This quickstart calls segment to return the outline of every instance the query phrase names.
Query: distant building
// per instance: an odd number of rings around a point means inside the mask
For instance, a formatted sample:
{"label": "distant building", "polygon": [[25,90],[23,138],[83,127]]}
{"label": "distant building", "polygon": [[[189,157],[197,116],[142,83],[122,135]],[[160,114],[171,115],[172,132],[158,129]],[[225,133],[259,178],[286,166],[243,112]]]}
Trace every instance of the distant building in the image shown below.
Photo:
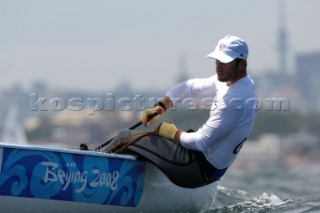
{"label": "distant building", "polygon": [[236,169],[261,169],[272,168],[279,165],[281,161],[281,155],[280,140],[278,136],[271,134],[266,134],[261,137],[258,141],[250,141],[246,142],[239,155],[232,167]]}
{"label": "distant building", "polygon": [[319,95],[320,87],[320,52],[315,52],[317,53],[312,53],[302,54],[298,55],[296,59],[297,67],[297,75],[296,73],[298,83],[299,83],[298,87],[300,87],[304,100],[307,103],[304,105],[308,106],[308,110],[315,111],[319,110],[320,102],[320,93]]}

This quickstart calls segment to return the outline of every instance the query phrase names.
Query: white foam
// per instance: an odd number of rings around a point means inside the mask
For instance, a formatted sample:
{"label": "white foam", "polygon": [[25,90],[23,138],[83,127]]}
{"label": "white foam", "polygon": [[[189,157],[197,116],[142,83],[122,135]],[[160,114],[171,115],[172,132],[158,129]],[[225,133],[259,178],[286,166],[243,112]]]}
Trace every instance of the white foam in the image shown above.
{"label": "white foam", "polygon": [[259,198],[259,200],[263,201],[267,204],[270,204],[271,206],[275,206],[284,204],[285,202],[283,201],[277,196],[272,193],[271,193],[270,197],[267,193],[263,193]]}

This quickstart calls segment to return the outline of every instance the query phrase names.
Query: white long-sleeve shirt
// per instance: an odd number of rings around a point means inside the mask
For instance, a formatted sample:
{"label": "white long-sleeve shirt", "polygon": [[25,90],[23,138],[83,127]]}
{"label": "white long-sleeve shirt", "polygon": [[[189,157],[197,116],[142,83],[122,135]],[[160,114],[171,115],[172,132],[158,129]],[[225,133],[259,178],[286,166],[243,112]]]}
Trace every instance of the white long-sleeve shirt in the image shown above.
{"label": "white long-sleeve shirt", "polygon": [[245,140],[250,133],[254,125],[257,111],[257,98],[255,86],[251,78],[247,75],[230,86],[227,86],[225,82],[218,81],[216,74],[210,77],[202,79],[193,79],[180,83],[169,90],[166,94],[171,100],[189,98],[193,98],[200,102],[204,98],[214,98],[212,104],[209,119],[196,132],[190,133],[183,132],[180,137],[180,144],[186,148],[194,150],[201,151],[210,163],[218,169],[223,169],[229,167],[235,159]]}

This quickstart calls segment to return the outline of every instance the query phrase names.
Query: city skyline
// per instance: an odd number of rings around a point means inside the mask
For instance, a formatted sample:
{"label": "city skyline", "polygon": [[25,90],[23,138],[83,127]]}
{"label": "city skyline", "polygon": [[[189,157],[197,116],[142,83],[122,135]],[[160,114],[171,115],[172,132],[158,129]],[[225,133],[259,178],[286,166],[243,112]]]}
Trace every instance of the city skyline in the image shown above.
{"label": "city skyline", "polygon": [[[83,0],[79,1],[75,4],[71,1],[32,1],[1,1],[0,6],[0,68],[2,76],[0,80],[0,89],[7,88],[15,84],[25,87],[30,87],[34,81],[43,81],[51,87],[95,91],[103,91],[114,88],[121,84],[130,84],[137,89],[158,89],[165,90],[174,84],[180,73],[181,64],[179,60],[184,57],[184,67],[189,77],[206,77],[215,73],[213,60],[205,59],[205,55],[213,50],[218,40],[228,34],[235,34],[245,39],[249,45],[249,74],[259,74],[269,71],[279,71],[279,45],[278,36],[281,29],[279,1],[257,2],[253,0],[248,1],[240,5],[235,1],[224,2],[207,0],[202,3],[190,1],[158,2],[150,2],[145,0],[137,2],[119,1],[95,1],[89,3]],[[320,31],[313,23],[320,16],[316,9],[320,2],[313,0],[301,1],[293,0],[286,2],[283,24],[287,34],[287,66],[289,73],[296,71],[295,57],[300,54],[320,51],[320,43],[315,40]]]}

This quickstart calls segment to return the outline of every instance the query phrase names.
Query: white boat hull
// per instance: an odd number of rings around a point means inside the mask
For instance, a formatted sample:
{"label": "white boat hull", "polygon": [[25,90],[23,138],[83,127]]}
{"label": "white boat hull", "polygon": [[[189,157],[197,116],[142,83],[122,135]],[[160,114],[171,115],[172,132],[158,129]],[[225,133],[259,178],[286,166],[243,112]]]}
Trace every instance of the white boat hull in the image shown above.
{"label": "white boat hull", "polygon": [[[25,197],[10,195],[0,195],[0,208],[1,212],[33,212],[78,212],[136,212],[197,212],[206,211],[213,206],[217,193],[217,187],[216,182],[207,186],[194,189],[182,188],[172,184],[164,174],[157,168],[150,163],[146,162],[144,165],[145,169],[142,194],[136,206],[122,206],[118,204],[108,205],[110,204],[98,204],[87,202],[80,202],[47,198],[47,199],[31,197]],[[29,150],[35,150],[55,153],[59,152],[64,153],[68,153],[74,155],[96,156],[108,158],[123,158],[123,156],[110,156],[110,154],[104,153],[99,153],[88,151],[72,150],[48,147],[39,147],[11,145],[6,144],[4,145],[0,145],[0,150],[6,147],[11,147],[12,149]],[[3,163],[3,155],[0,155],[0,162],[2,171],[0,171],[0,178],[1,176],[1,172],[4,173],[2,165]],[[126,158],[126,155],[124,160],[135,161],[133,157],[130,156]],[[1,191],[5,186],[0,186]]]}

